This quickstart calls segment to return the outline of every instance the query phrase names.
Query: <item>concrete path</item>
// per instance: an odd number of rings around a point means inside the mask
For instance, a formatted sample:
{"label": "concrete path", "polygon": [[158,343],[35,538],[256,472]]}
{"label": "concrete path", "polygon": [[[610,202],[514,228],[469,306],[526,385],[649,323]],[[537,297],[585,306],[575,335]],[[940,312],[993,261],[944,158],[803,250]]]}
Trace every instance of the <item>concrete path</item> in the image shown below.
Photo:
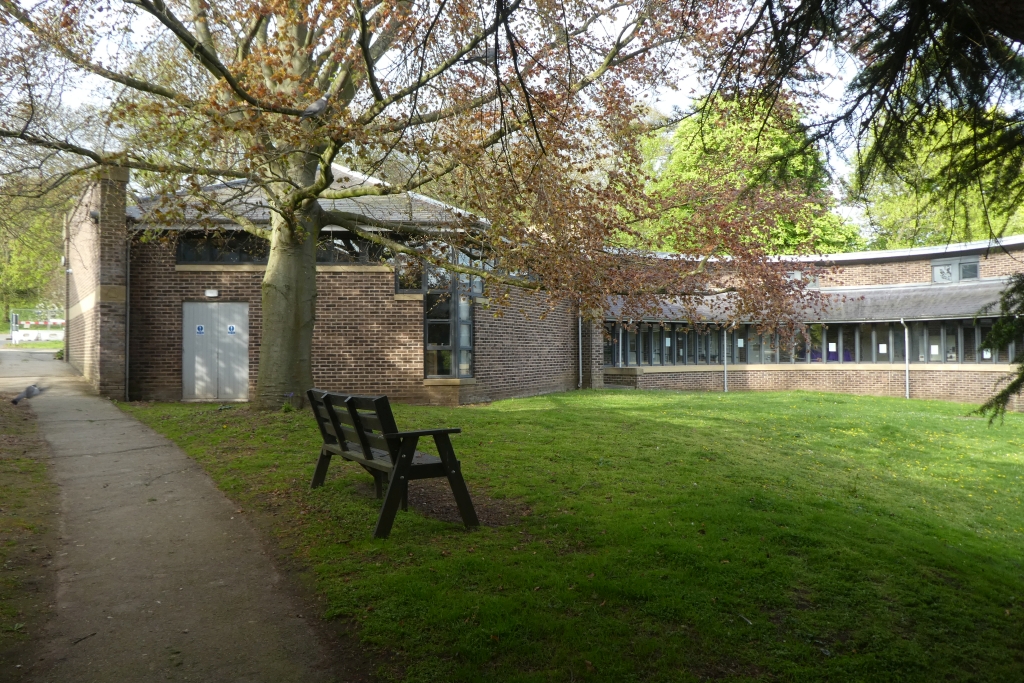
{"label": "concrete path", "polygon": [[53,448],[53,476],[61,491],[60,542],[54,565],[57,575],[56,613],[44,638],[44,659],[36,669],[35,680],[85,683],[94,681],[313,682],[334,680],[323,645],[303,615],[301,604],[282,583],[253,528],[201,470],[182,451],[105,400],[92,395],[64,363],[52,360],[52,352],[34,353],[0,349],[0,388],[14,392],[38,380],[49,389],[30,401],[42,432]]}

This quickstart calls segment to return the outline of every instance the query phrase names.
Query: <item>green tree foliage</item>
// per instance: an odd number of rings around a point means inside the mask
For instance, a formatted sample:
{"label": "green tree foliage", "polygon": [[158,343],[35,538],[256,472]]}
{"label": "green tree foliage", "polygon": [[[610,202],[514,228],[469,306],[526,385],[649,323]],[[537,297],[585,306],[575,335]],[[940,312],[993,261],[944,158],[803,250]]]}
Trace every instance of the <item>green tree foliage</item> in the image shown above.
{"label": "green tree foliage", "polygon": [[[1024,340],[1024,274],[1020,273],[1013,275],[1008,286],[1002,293],[999,304],[1000,314],[991,331],[983,341],[982,347],[995,350],[1006,347],[1013,343],[1020,345]],[[996,394],[982,405],[978,412],[991,414],[990,421],[1003,416],[1012,398],[1024,392],[1024,353],[1018,352],[1018,367],[1015,374],[1011,375]]]}
{"label": "green tree foliage", "polygon": [[965,184],[949,176],[955,150],[967,133],[947,124],[944,116],[930,123],[925,131],[906,140],[903,156],[891,167],[878,168],[872,175],[863,160],[874,155],[873,145],[860,159],[854,174],[854,186],[858,202],[863,206],[871,227],[870,244],[873,249],[903,248],[980,240],[1024,232],[1024,211],[993,196],[989,189],[994,186],[994,178],[986,177],[973,184]]}
{"label": "green tree foliage", "polygon": [[[699,106],[700,114],[684,119],[671,132],[649,139],[644,152],[654,180],[648,188],[654,196],[667,197],[689,182],[722,185],[738,191],[737,198],[742,201],[750,197],[749,189],[763,188],[788,198],[788,203],[802,209],[777,216],[770,223],[773,227],[760,235],[768,252],[774,254],[791,254],[809,251],[828,253],[852,251],[864,248],[865,244],[856,227],[827,210],[831,203],[827,165],[819,148],[809,140],[793,108],[777,104],[770,113],[752,112],[735,102],[717,99]],[[692,207],[681,206],[662,217],[659,221],[690,220]],[[685,249],[685,245],[663,245],[672,250]]]}
{"label": "green tree foliage", "polygon": [[68,204],[67,192],[59,196],[31,197],[14,197],[0,220],[0,298],[2,302],[4,319],[8,318],[11,307],[30,306],[43,303],[63,305],[63,280],[60,259],[63,252],[62,229],[63,214]]}

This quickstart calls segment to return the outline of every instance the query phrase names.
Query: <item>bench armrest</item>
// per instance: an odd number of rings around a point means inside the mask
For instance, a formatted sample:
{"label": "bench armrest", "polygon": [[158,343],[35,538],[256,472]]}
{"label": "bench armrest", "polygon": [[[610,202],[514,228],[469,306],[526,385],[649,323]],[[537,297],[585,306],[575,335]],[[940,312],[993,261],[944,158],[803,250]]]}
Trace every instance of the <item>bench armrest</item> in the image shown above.
{"label": "bench armrest", "polygon": [[440,428],[438,429],[433,429],[383,434],[384,438],[391,438],[396,437],[401,438],[413,436],[419,437],[428,436],[434,436],[444,434],[457,434],[461,433],[461,428]]}

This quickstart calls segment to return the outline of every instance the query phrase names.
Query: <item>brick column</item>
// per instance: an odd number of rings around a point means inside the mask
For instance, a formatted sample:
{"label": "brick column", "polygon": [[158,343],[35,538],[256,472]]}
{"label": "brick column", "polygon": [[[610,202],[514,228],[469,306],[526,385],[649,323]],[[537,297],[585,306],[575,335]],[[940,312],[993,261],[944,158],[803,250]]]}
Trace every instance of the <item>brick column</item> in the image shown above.
{"label": "brick column", "polygon": [[67,359],[92,385],[102,395],[119,399],[124,397],[125,383],[126,287],[126,188],[129,176],[126,168],[102,168],[68,216],[65,249],[69,271],[67,279]]}
{"label": "brick column", "polygon": [[584,320],[582,333],[583,363],[583,388],[600,389],[604,387],[604,337],[603,326],[599,323]]}

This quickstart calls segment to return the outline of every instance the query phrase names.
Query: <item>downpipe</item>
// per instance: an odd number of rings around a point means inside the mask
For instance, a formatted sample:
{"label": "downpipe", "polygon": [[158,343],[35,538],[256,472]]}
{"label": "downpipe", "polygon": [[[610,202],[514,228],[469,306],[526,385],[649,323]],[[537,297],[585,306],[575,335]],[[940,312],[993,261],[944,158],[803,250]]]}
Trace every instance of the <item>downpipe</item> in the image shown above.
{"label": "downpipe", "polygon": [[910,358],[910,347],[909,328],[902,317],[899,322],[904,326],[905,340],[904,350],[905,360],[905,398],[910,399],[910,376],[909,372]]}
{"label": "downpipe", "polygon": [[578,384],[577,388],[582,390],[583,382],[583,363],[582,340],[582,316],[578,314],[578,365],[579,371]]}
{"label": "downpipe", "polygon": [[727,331],[723,329],[722,349],[723,365],[724,393],[728,393],[728,358],[732,350],[728,343],[729,336]]}

